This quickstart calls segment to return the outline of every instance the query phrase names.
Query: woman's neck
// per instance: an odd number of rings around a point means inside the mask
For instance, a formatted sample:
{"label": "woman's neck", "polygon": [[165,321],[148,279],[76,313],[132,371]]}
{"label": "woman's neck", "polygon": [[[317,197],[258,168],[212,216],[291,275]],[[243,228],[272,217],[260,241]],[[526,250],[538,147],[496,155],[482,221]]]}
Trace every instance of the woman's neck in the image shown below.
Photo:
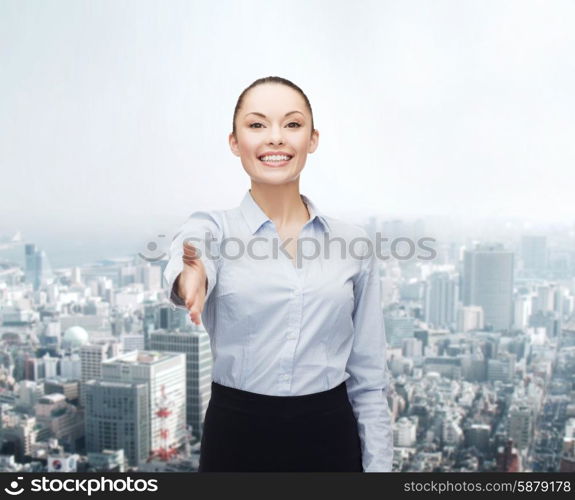
{"label": "woman's neck", "polygon": [[279,185],[261,184],[252,182],[250,191],[253,198],[262,210],[274,223],[277,228],[302,225],[309,220],[310,215],[305,204],[301,198],[299,190],[299,178],[297,181]]}

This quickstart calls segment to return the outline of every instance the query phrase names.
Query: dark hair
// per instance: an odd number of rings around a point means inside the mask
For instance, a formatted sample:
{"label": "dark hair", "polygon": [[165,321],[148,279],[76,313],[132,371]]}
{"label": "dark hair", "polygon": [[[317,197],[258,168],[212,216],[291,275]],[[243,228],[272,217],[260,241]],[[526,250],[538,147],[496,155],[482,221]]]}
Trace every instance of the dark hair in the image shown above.
{"label": "dark hair", "polygon": [[235,125],[238,112],[243,103],[243,100],[247,92],[258,85],[272,83],[285,85],[297,91],[304,99],[306,106],[310,113],[312,122],[311,123],[311,134],[315,130],[311,105],[307,97],[300,87],[289,80],[276,76],[268,76],[256,80],[243,90],[239,97],[234,110],[232,134],[236,137],[236,125]]}

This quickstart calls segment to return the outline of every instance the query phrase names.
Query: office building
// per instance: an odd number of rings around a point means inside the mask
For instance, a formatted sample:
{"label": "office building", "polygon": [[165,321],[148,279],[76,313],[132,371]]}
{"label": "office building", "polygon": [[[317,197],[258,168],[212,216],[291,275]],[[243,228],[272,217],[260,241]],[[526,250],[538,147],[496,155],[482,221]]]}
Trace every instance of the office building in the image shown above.
{"label": "office building", "polygon": [[197,439],[201,439],[204,419],[211,394],[211,385],[212,359],[209,336],[203,327],[194,325],[185,331],[169,332],[162,330],[153,331],[150,335],[150,349],[165,352],[177,352],[186,354],[186,404],[187,424],[192,427],[192,433]]}
{"label": "office building", "polygon": [[458,289],[458,277],[446,272],[435,272],[428,277],[426,282],[424,300],[425,320],[432,328],[455,328],[458,299],[459,292]]}
{"label": "office building", "polygon": [[109,382],[136,383],[144,383],[148,384],[150,422],[145,431],[150,441],[150,453],[164,455],[173,453],[186,441],[186,358],[184,353],[164,353],[156,351],[133,351],[104,361],[102,365],[102,380]]}
{"label": "office building", "polygon": [[473,250],[465,251],[464,256],[463,301],[463,306],[479,306],[483,307],[485,326],[497,330],[509,330],[513,322],[513,307],[512,300],[513,296],[514,258],[513,252],[505,250],[500,245],[479,245]]}
{"label": "office building", "polygon": [[85,419],[86,448],[88,452],[102,453],[106,450],[122,450],[130,466],[137,466],[148,459],[150,452],[150,438],[149,433],[151,416],[150,411],[148,388],[147,383],[133,383],[111,382],[96,380],[90,380],[85,385],[85,398],[86,402]]}

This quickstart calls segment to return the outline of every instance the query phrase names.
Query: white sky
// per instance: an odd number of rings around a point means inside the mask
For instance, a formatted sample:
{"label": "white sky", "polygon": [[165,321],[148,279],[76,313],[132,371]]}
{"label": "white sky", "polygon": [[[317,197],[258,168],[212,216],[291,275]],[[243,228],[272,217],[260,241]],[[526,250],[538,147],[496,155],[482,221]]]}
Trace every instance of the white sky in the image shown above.
{"label": "white sky", "polygon": [[575,220],[575,3],[571,1],[407,1],[291,0],[235,1],[1,0],[0,5],[0,229],[61,227],[72,223],[112,230],[171,216],[179,224],[192,210],[236,207],[249,185],[249,178],[227,144],[235,102],[242,89],[260,76],[284,76],[302,87],[311,101],[321,142],[302,173],[301,188],[326,214],[375,213],[382,215],[447,214],[458,216],[522,216],[542,220]]}

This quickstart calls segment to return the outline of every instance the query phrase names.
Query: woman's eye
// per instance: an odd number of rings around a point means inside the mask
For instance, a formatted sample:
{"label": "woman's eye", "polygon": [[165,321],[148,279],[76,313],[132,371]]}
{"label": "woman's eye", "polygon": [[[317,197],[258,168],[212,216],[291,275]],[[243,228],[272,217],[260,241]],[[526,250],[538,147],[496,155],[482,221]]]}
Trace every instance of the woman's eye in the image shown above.
{"label": "woman's eye", "polygon": [[[287,126],[290,128],[300,128],[301,126],[301,124],[297,122],[290,122]],[[262,124],[259,122],[255,122],[251,124],[248,126],[251,128],[261,128]],[[295,127],[291,127],[291,125],[295,125]],[[256,125],[259,125],[259,127],[256,127]]]}

